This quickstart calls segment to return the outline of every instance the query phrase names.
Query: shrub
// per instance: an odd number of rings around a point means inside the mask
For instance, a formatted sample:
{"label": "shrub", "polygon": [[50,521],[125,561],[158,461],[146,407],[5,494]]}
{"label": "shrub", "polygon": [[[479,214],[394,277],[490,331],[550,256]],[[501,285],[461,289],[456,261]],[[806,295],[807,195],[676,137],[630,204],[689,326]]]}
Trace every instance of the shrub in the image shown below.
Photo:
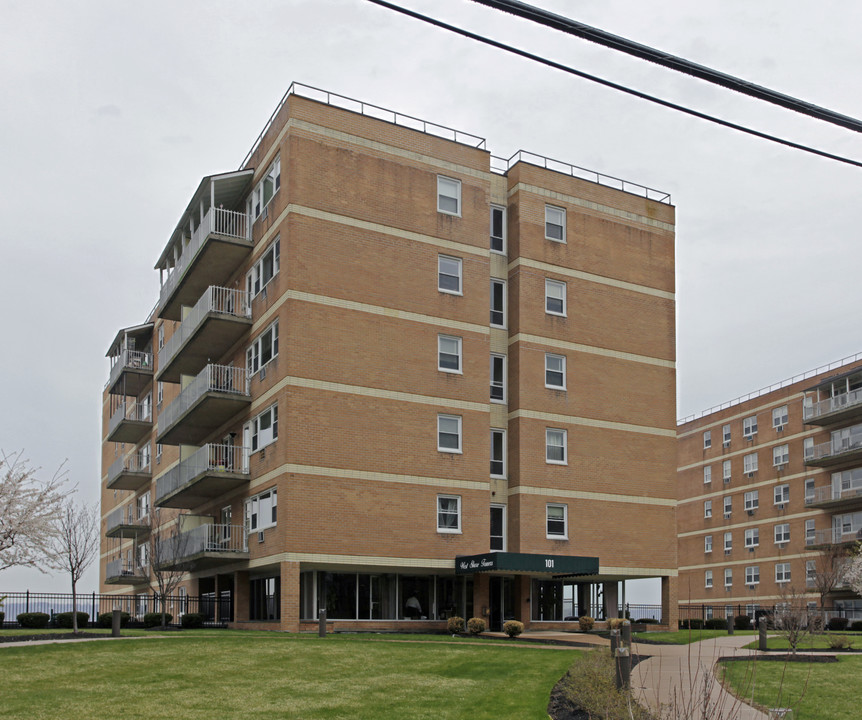
{"label": "shrub", "polygon": [[858,632],[862,631],[862,620],[856,620],[851,623],[850,628],[851,631]]}
{"label": "shrub", "polygon": [[585,653],[576,659],[560,683],[561,692],[570,710],[580,709],[584,713],[583,717],[602,718],[609,720],[649,720],[650,714],[638,704],[630,702],[629,694],[616,688],[614,660],[606,650],[595,650]]}
{"label": "shrub", "polygon": [[[158,612],[159,613],[146,613],[143,618],[143,623],[145,627],[150,628],[157,627],[162,625],[162,613]],[[173,616],[169,613],[165,613],[165,624],[169,624],[172,620]]]}
{"label": "shrub", "polygon": [[693,618],[689,619],[680,621],[679,625],[680,629],[694,630],[698,630],[703,629],[704,625],[704,620],[697,618]]}
{"label": "shrub", "polygon": [[637,619],[633,621],[634,623],[645,624],[658,624],[659,621],[653,617],[648,618],[643,618]]}
{"label": "shrub", "polygon": [[515,620],[511,620],[505,622],[503,626],[503,631],[510,637],[516,637],[522,633],[524,629],[524,625],[520,622]]}
{"label": "shrub", "polygon": [[608,628],[612,630],[616,630],[620,629],[627,620],[624,618],[611,618],[607,620]]}
{"label": "shrub", "polygon": [[1,627],[5,619],[5,612],[1,611],[0,612],[0,625]]}
{"label": "shrub", "polygon": [[751,621],[750,617],[746,615],[739,615],[734,618],[734,628],[737,630],[749,630],[752,628]]}
{"label": "shrub", "polygon": [[[54,620],[56,627],[69,629],[73,628],[73,624],[72,611],[60,613],[55,615]],[[86,627],[89,620],[89,613],[79,611],[77,614],[77,625],[79,629]]]}
{"label": "shrub", "polygon": [[585,632],[591,631],[594,626],[595,621],[592,617],[588,616],[582,616],[578,618],[579,626],[580,631]]}
{"label": "shrub", "polygon": [[469,619],[467,623],[467,627],[468,631],[471,635],[479,635],[485,631],[486,627],[485,621],[483,619],[474,617]]}
{"label": "shrub", "polygon": [[[97,620],[97,626],[101,628],[111,628],[113,621],[113,612],[106,612],[98,615]],[[127,627],[130,620],[130,614],[126,612],[121,612],[120,615],[121,620],[120,621],[121,627]]]}
{"label": "shrub", "polygon": [[463,617],[453,616],[447,619],[447,629],[449,633],[453,634],[459,634],[464,632],[465,623]]}
{"label": "shrub", "polygon": [[847,636],[841,635],[831,635],[827,639],[830,649],[837,650],[848,650],[852,649],[852,641]]}
{"label": "shrub", "polygon": [[38,629],[47,628],[51,617],[47,613],[35,612],[32,613],[22,613],[17,616],[17,621],[22,628]]}
{"label": "shrub", "polygon": [[727,621],[722,618],[712,618],[705,621],[704,628],[708,629],[719,630],[727,630]]}
{"label": "shrub", "polygon": [[833,617],[829,619],[827,625],[827,629],[831,631],[844,631],[847,629],[849,622],[848,618],[842,617]]}
{"label": "shrub", "polygon": [[202,628],[204,620],[204,615],[200,613],[186,613],[181,616],[181,626],[187,629]]}

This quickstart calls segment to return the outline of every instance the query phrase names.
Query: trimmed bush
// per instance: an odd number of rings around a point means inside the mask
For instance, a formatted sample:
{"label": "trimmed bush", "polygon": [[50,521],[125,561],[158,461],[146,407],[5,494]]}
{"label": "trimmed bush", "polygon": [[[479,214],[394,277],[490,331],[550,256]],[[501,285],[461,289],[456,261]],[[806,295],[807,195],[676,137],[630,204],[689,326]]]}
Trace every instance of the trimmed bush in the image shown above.
{"label": "trimmed bush", "polygon": [[[158,613],[146,613],[143,618],[143,623],[145,627],[150,628],[162,626],[162,612]],[[172,620],[173,616],[169,613],[165,613],[165,624],[169,624]]]}
{"label": "trimmed bush", "polygon": [[704,625],[704,620],[697,618],[693,618],[689,619],[680,621],[679,625],[680,629],[691,630],[698,630],[703,629]]}
{"label": "trimmed bush", "polygon": [[[101,628],[111,628],[113,620],[113,612],[106,612],[98,615],[97,620],[97,626]],[[130,619],[130,614],[126,612],[121,612],[120,616],[121,618],[120,623],[122,629],[128,626]]]}
{"label": "trimmed bush", "polygon": [[591,631],[594,626],[595,621],[592,617],[588,616],[582,616],[578,618],[579,627],[580,631],[585,632]]}
{"label": "trimmed bush", "polygon": [[849,621],[846,617],[833,617],[829,619],[827,625],[827,629],[831,631],[844,631],[848,628]]}
{"label": "trimmed bush", "polygon": [[180,619],[182,627],[187,629],[202,628],[204,620],[204,615],[200,613],[185,613]]}
{"label": "trimmed bush", "polygon": [[[73,629],[73,613],[71,611],[55,614],[54,621],[57,628]],[[79,611],[77,614],[77,627],[80,629],[86,627],[89,620],[89,613]]]}
{"label": "trimmed bush", "polygon": [[851,623],[850,628],[851,631],[858,632],[862,631],[862,620],[856,620]]}
{"label": "trimmed bush", "polygon": [[748,630],[752,629],[752,626],[750,617],[746,615],[739,615],[734,618],[734,628],[737,630]]}
{"label": "trimmed bush", "polygon": [[453,634],[459,634],[464,632],[465,623],[464,619],[458,616],[453,616],[447,619],[447,629],[449,633]]}
{"label": "trimmed bush", "polygon": [[503,630],[508,636],[512,638],[516,637],[522,633],[524,629],[523,623],[513,620],[509,620],[511,621],[506,621],[503,625]]}
{"label": "trimmed bush", "polygon": [[705,629],[720,630],[727,630],[727,621],[722,618],[712,618],[705,621],[704,626]]}
{"label": "trimmed bush", "polygon": [[35,612],[32,613],[22,613],[17,616],[17,621],[22,628],[39,629],[47,628],[51,617],[47,613]]}
{"label": "trimmed bush", "polygon": [[658,624],[659,622],[655,617],[651,617],[649,618],[643,618],[637,619],[632,622],[642,624]]}
{"label": "trimmed bush", "polygon": [[467,628],[468,632],[472,635],[478,635],[482,633],[486,630],[486,624],[484,619],[474,617],[469,619],[467,623]]}

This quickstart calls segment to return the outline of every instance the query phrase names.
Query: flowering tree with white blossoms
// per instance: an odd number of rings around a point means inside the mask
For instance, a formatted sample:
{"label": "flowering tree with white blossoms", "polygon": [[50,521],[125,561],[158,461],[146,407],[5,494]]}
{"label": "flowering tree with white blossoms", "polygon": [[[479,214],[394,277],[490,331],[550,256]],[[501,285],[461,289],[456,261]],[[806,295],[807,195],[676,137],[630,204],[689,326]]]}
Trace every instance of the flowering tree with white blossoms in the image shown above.
{"label": "flowering tree with white blossoms", "polygon": [[862,594],[862,544],[857,542],[853,550],[850,554],[843,569],[843,580],[858,594]]}

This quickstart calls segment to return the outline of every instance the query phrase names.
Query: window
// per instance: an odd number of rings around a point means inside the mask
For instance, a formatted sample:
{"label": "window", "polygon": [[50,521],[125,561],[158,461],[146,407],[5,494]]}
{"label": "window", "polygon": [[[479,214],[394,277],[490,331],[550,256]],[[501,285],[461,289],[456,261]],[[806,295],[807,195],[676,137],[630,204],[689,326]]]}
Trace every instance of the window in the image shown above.
{"label": "window", "polygon": [[551,240],[558,242],[566,242],[566,212],[564,208],[549,205],[545,205],[545,238]]}
{"label": "window", "polygon": [[773,448],[773,466],[778,467],[788,464],[789,458],[788,444],[784,444]]}
{"label": "window", "polygon": [[744,509],[747,511],[752,511],[756,510],[759,506],[759,493],[758,489],[753,491],[749,491],[744,494]]}
{"label": "window", "polygon": [[713,535],[706,535],[704,538],[704,553],[711,553],[712,551],[713,539]]}
{"label": "window", "polygon": [[704,502],[704,518],[712,518],[712,501],[708,500]]}
{"label": "window", "polygon": [[732,569],[726,568],[724,571],[724,587],[731,587],[733,582],[732,575]]}
{"label": "window", "polygon": [[160,350],[164,347],[165,339],[164,325],[160,324],[157,331],[157,339],[158,349]]}
{"label": "window", "polygon": [[732,510],[732,499],[729,495],[723,498],[723,510],[725,518],[730,517]]}
{"label": "window", "polygon": [[759,528],[750,528],[745,530],[744,539],[744,544],[746,548],[751,548],[759,546]]}
{"label": "window", "polygon": [[732,532],[724,532],[724,547],[725,553],[729,553],[732,549]]}
{"label": "window", "polygon": [[453,453],[461,453],[461,426],[462,420],[461,416],[445,415],[440,414],[437,419],[438,433],[438,451]]}
{"label": "window", "polygon": [[724,460],[722,464],[722,476],[724,482],[729,482],[731,478],[731,460]]}
{"label": "window", "polygon": [[704,466],[703,471],[703,480],[704,484],[711,483],[711,466]]}
{"label": "window", "polygon": [[251,269],[246,276],[246,288],[250,298],[256,297],[269,283],[279,272],[280,260],[280,240],[277,236],[275,240]]}
{"label": "window", "polygon": [[775,583],[781,584],[790,582],[791,578],[791,568],[790,563],[777,563],[775,566]]}
{"label": "window", "polygon": [[443,255],[438,255],[438,290],[444,293],[462,295],[462,259]]}
{"label": "window", "polygon": [[713,588],[713,570],[705,570],[705,588]]}
{"label": "window", "polygon": [[750,438],[757,433],[758,426],[757,423],[757,415],[748,417],[743,420],[743,434],[745,438]]}
{"label": "window", "polygon": [[278,577],[256,578],[249,581],[248,610],[250,620],[280,620],[280,581]]}
{"label": "window", "polygon": [[790,523],[784,523],[782,524],[778,524],[774,526],[774,544],[788,543],[790,539]]}
{"label": "window", "polygon": [[545,279],[545,310],[547,314],[562,316],[566,316],[566,283],[553,280]]}
{"label": "window", "polygon": [[271,488],[245,500],[245,515],[248,532],[261,531],[277,524],[277,488]]}
{"label": "window", "polygon": [[490,323],[492,326],[505,328],[506,324],[505,316],[506,294],[504,281],[492,279],[490,286]]}
{"label": "window", "polygon": [[275,441],[278,436],[278,417],[277,404],[274,404],[262,412],[245,426],[244,431],[244,436],[252,453],[264,448]]}
{"label": "window", "polygon": [[567,539],[567,505],[563,504],[552,504],[550,503],[546,505],[546,534],[548,539]]}
{"label": "window", "polygon": [[505,517],[506,505],[491,504],[490,509],[490,551],[506,551],[506,526]]}
{"label": "window", "polygon": [[707,449],[711,447],[711,431],[705,431],[703,434],[703,449]]}
{"label": "window", "polygon": [[562,429],[558,429],[546,428],[546,462],[550,464],[567,464],[567,454],[566,450],[567,440],[567,431]]}
{"label": "window", "polygon": [[156,459],[157,463],[160,463],[162,455],[162,443],[157,443],[156,446]]}
{"label": "window", "polygon": [[805,533],[806,545],[810,545],[815,544],[816,536],[815,523],[815,519],[806,519],[805,524]]}
{"label": "window", "polygon": [[443,335],[438,335],[438,370],[443,372],[452,373],[462,373],[462,338],[458,337]]}
{"label": "window", "polygon": [[803,452],[804,460],[809,461],[807,460],[813,459],[814,451],[814,438],[808,437],[810,438],[804,438],[803,443]]}
{"label": "window", "polygon": [[437,211],[443,213],[458,216],[461,214],[461,181],[443,176],[437,176]]}
{"label": "window", "polygon": [[490,400],[494,402],[505,403],[506,370],[506,356],[498,354],[491,354],[490,359]]}
{"label": "window", "polygon": [[744,456],[744,471],[746,474],[756,472],[758,468],[758,457],[757,453],[754,453]]}
{"label": "window", "polygon": [[816,584],[817,578],[816,560],[806,560],[806,587],[812,587]]}
{"label": "window", "polygon": [[731,442],[731,424],[725,424],[722,429],[723,439],[723,446],[728,447]]}
{"label": "window", "polygon": [[490,228],[490,250],[493,252],[502,253],[506,253],[506,208],[501,206],[491,205]]}
{"label": "window", "polygon": [[779,429],[783,429],[783,426],[788,423],[788,408],[786,405],[772,410],[772,423],[774,428]]}
{"label": "window", "polygon": [[805,493],[804,497],[806,504],[814,501],[815,495],[815,481],[813,478],[805,479]]}
{"label": "window", "polygon": [[278,355],[278,320],[268,327],[249,347],[246,354],[247,370],[249,377],[254,375]]}
{"label": "window", "polygon": [[136,498],[136,520],[142,520],[148,517],[150,510],[150,493],[147,492]]}
{"label": "window", "polygon": [[547,353],[545,355],[545,387],[555,389],[566,390],[566,356]]}
{"label": "window", "polygon": [[157,381],[157,407],[161,407],[163,401],[164,395],[164,383],[161,381]]}
{"label": "window", "polygon": [[437,495],[437,533],[461,533],[461,497],[449,495]]}
{"label": "window", "polygon": [[496,477],[505,477],[506,445],[506,433],[504,429],[492,429],[490,438],[491,442],[490,469],[490,475]]}
{"label": "window", "polygon": [[256,220],[262,213],[280,187],[280,157],[277,157],[255,188],[248,202],[248,212],[251,217]]}
{"label": "window", "polygon": [[774,490],[774,504],[779,505],[783,505],[789,502],[789,484],[783,484],[775,487]]}
{"label": "window", "polygon": [[759,570],[759,566],[747,566],[745,569],[745,584],[752,585],[759,584],[760,578]]}

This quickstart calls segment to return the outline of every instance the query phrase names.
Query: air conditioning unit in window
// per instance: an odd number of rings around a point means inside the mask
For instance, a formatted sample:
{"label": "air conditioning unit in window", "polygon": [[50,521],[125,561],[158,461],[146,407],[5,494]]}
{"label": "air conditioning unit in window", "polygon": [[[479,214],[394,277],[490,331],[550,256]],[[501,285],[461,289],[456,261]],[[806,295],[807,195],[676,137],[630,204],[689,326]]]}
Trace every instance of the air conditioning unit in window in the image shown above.
{"label": "air conditioning unit in window", "polygon": [[753,471],[746,473],[746,475],[749,478],[753,478],[755,473],[753,472],[755,471]]}
{"label": "air conditioning unit in window", "polygon": [[727,448],[730,447],[730,442],[729,440],[723,442],[723,448]]}
{"label": "air conditioning unit in window", "polygon": [[725,512],[724,515],[724,519],[728,519],[731,517],[731,513],[729,512]]}
{"label": "air conditioning unit in window", "polygon": [[781,464],[777,464],[774,466],[777,472],[781,472],[784,469],[785,465],[784,463],[779,463]]}
{"label": "air conditioning unit in window", "polygon": [[732,551],[728,549],[727,548],[724,552],[725,555],[727,556],[731,555]]}
{"label": "air conditioning unit in window", "polygon": [[265,366],[260,369],[259,374],[261,380],[265,379],[267,371],[266,367]]}
{"label": "air conditioning unit in window", "polygon": [[778,432],[782,432],[784,429],[784,425],[777,425],[776,427],[775,425],[775,430]]}
{"label": "air conditioning unit in window", "polygon": [[726,477],[722,479],[725,484],[729,484],[731,480],[731,478],[729,477]]}
{"label": "air conditioning unit in window", "polygon": [[753,509],[749,509],[746,511],[749,516],[753,516],[755,512],[755,510]]}
{"label": "air conditioning unit in window", "polygon": [[263,543],[264,541],[264,531],[259,531],[258,534],[258,541],[259,543]]}
{"label": "air conditioning unit in window", "polygon": [[776,505],[777,510],[783,510],[785,509],[785,505],[784,503],[780,503]]}
{"label": "air conditioning unit in window", "polygon": [[752,584],[753,585],[749,585],[748,588],[750,590],[755,590],[756,586]]}
{"label": "air conditioning unit in window", "polygon": [[748,548],[749,552],[752,553],[754,552],[756,546],[752,545],[751,544]]}

